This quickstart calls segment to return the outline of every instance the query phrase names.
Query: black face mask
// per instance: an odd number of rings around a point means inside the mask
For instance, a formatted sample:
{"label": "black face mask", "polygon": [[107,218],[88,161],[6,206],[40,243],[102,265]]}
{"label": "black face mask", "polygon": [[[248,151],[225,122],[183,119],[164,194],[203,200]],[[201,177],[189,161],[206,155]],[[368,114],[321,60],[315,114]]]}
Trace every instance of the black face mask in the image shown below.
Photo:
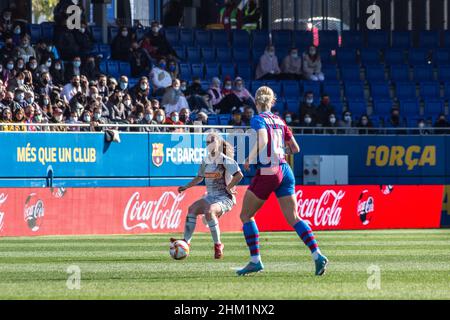
{"label": "black face mask", "polygon": [[179,119],[181,122],[185,122],[187,118],[186,115],[182,114],[184,115],[180,115],[179,118]]}

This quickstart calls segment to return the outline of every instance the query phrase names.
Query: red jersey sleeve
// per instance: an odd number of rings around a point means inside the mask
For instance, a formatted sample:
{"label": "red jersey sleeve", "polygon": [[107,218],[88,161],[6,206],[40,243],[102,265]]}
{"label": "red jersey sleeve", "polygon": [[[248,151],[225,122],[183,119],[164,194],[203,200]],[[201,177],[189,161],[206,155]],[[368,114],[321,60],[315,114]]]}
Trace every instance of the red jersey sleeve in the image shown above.
{"label": "red jersey sleeve", "polygon": [[291,140],[293,138],[293,134],[289,127],[286,124],[285,129],[285,140],[286,142]]}

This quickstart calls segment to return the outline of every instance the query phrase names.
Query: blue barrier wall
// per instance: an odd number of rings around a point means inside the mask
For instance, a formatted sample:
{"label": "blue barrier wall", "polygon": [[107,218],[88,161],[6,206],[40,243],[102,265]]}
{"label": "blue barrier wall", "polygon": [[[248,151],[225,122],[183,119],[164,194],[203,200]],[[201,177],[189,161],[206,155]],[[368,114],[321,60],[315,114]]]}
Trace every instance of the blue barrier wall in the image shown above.
{"label": "blue barrier wall", "polygon": [[[168,134],[132,134],[120,133],[121,143],[105,143],[103,133],[18,133],[0,132],[0,186],[7,187],[42,186],[48,184],[53,175],[53,185],[70,187],[85,186],[146,186],[179,185],[183,184],[196,174],[199,162],[205,153],[205,135],[199,134],[174,135]],[[294,170],[298,183],[302,184],[303,155],[349,155],[349,184],[450,184],[450,140],[447,136],[305,136],[296,136],[303,151],[294,158]],[[240,135],[229,138],[246,151],[238,161],[243,161],[249,148],[249,139]],[[254,173],[246,173],[245,184]]]}

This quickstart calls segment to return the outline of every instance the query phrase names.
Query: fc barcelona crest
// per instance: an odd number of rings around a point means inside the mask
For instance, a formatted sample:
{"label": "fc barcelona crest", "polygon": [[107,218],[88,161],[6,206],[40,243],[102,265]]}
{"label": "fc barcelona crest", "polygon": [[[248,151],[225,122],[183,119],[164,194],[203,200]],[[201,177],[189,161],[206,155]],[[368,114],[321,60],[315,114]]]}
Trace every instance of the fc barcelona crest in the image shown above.
{"label": "fc barcelona crest", "polygon": [[152,154],[152,158],[153,164],[157,167],[163,166],[162,165],[164,161],[164,144],[160,143],[155,143],[152,145],[153,149]]}

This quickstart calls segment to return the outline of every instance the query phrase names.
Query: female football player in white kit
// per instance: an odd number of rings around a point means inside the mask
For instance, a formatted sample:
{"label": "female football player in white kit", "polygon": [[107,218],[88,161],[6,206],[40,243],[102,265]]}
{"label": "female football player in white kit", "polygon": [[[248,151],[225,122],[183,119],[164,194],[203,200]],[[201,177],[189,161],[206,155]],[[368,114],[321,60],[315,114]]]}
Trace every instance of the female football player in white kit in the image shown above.
{"label": "female football player in white kit", "polygon": [[[184,232],[184,240],[190,245],[196,225],[198,215],[204,215],[206,221],[211,233],[214,243],[214,259],[222,259],[224,246],[220,240],[219,218],[224,214],[231,210],[236,203],[235,195],[236,193],[236,185],[242,180],[243,175],[238,164],[234,159],[234,148],[217,133],[213,132],[208,135],[206,141],[208,151],[208,155],[201,163],[197,176],[189,183],[185,186],[179,187],[178,191],[181,193],[205,180],[207,192],[205,196],[195,202],[189,207]],[[177,240],[172,238],[172,242]]]}

